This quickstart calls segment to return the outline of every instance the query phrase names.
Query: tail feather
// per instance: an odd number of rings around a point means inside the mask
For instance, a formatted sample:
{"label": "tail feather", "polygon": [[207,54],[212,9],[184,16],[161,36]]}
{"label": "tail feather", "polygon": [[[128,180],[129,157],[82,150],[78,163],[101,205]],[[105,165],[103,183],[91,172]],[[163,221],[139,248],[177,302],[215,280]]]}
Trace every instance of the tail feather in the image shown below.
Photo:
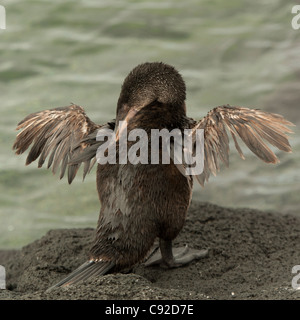
{"label": "tail feather", "polygon": [[84,281],[94,276],[98,276],[103,275],[105,274],[115,266],[115,263],[110,261],[99,261],[91,260],[86,262],[79,267],[71,273],[65,278],[60,281],[48,289],[47,291],[52,289],[55,288],[63,286],[67,286],[71,284],[75,284],[79,282]]}

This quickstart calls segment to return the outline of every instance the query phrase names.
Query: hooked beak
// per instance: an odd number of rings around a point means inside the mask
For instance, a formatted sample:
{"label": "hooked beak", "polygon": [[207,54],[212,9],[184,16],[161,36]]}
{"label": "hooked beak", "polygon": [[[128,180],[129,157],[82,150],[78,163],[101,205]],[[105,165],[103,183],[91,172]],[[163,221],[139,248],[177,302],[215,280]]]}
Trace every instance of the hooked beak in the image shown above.
{"label": "hooked beak", "polygon": [[120,138],[120,137],[123,133],[129,122],[142,108],[143,107],[132,107],[128,112],[125,118],[122,122],[120,126],[119,124],[117,131],[116,132],[116,142],[118,142]]}

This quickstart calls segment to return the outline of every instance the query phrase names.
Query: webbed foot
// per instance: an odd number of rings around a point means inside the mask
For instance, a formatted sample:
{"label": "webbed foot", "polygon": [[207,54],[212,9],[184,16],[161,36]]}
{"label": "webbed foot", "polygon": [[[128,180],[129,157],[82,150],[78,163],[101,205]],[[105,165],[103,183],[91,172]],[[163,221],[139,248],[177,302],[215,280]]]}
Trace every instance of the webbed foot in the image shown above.
{"label": "webbed foot", "polygon": [[208,256],[208,249],[199,250],[191,248],[187,246],[172,249],[172,241],[167,241],[160,239],[160,246],[154,254],[145,262],[145,266],[150,266],[159,264],[163,267],[172,268],[181,266],[187,264],[196,259],[199,259]]}

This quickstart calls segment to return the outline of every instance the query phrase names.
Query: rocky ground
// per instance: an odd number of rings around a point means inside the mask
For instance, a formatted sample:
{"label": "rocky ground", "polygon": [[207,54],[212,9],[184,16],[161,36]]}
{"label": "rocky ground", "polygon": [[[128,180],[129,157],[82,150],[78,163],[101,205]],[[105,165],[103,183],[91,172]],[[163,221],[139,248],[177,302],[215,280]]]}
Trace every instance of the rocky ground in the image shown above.
{"label": "rocky ground", "polygon": [[187,244],[195,248],[210,248],[209,256],[184,267],[168,270],[157,267],[146,267],[141,264],[126,273],[110,274],[67,288],[58,288],[46,293],[46,289],[64,277],[86,260],[88,251],[93,235],[94,229],[63,229],[51,230],[44,236],[19,250],[0,251],[0,264],[5,266],[7,275],[7,290],[0,290],[0,299],[43,299],[111,299],[115,300],[128,299],[198,299],[300,299],[300,290],[294,290],[291,284],[293,276],[292,267],[300,264],[300,218],[294,216],[248,209],[233,209],[220,207],[209,203],[193,202],[189,211],[186,225],[174,243],[175,247]]}

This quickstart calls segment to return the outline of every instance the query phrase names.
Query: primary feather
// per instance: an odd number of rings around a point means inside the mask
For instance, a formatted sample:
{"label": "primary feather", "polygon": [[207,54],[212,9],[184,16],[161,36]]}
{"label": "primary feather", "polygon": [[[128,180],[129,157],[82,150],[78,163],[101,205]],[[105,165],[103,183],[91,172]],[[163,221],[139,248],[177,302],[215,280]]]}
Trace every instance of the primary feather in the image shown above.
{"label": "primary feather", "polygon": [[223,163],[227,166],[229,165],[229,140],[227,130],[231,133],[236,148],[241,158],[245,159],[243,152],[238,143],[237,136],[241,139],[254,154],[267,163],[278,163],[279,161],[275,154],[266,144],[267,142],[281,150],[287,152],[291,152],[291,148],[286,133],[293,133],[287,126],[293,126],[293,124],[280,115],[266,112],[256,109],[251,109],[240,107],[233,107],[228,105],[216,107],[212,110],[201,120],[197,122],[193,129],[204,129],[204,169],[202,173],[196,177],[199,182],[202,186],[208,180],[211,173],[215,176],[220,167],[219,161]]}
{"label": "primary feather", "polygon": [[[22,129],[22,131],[18,134],[13,147],[18,155],[27,150],[31,144],[33,144],[26,159],[26,165],[28,165],[39,157],[38,167],[42,167],[48,156],[48,168],[52,167],[52,172],[55,174],[60,166],[60,178],[63,178],[68,168],[68,182],[71,183],[75,177],[81,163],[84,163],[83,177],[85,177],[94,165],[96,152],[98,147],[101,142],[96,141],[96,134],[98,129],[103,126],[97,125],[88,118],[83,108],[74,104],[69,106],[47,110],[30,114],[18,124],[17,130]],[[113,128],[115,122],[110,122],[108,125]]]}

